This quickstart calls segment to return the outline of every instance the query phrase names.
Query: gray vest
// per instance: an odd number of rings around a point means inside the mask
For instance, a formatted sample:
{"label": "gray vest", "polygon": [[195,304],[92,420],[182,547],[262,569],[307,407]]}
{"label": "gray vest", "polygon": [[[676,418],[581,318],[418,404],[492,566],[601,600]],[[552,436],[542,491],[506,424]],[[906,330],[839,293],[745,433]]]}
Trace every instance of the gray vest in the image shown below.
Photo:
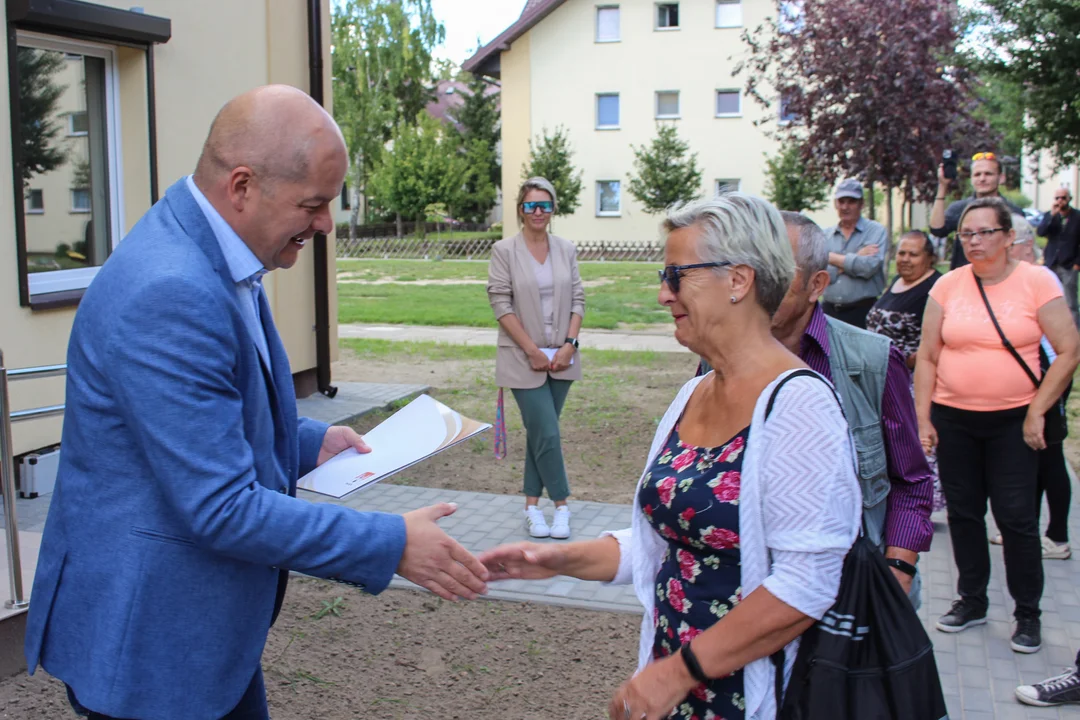
{"label": "gray vest", "polygon": [[827,334],[830,346],[829,361],[833,383],[842,401],[853,436],[858,462],[858,471],[864,506],[864,525],[868,538],[876,545],[884,547],[884,521],[890,484],[881,419],[883,398],[891,342],[887,338],[827,317]]}

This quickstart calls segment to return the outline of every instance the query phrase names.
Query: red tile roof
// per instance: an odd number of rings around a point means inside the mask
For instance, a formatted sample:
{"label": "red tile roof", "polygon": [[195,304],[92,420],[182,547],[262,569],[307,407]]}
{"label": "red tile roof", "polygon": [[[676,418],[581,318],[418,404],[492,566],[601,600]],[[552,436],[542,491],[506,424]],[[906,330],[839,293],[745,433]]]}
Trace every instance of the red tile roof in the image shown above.
{"label": "red tile roof", "polygon": [[498,59],[501,52],[509,49],[512,43],[541,21],[566,1],[564,0],[528,0],[518,20],[492,41],[483,47],[463,64],[463,69],[469,72],[495,77],[499,77]]}

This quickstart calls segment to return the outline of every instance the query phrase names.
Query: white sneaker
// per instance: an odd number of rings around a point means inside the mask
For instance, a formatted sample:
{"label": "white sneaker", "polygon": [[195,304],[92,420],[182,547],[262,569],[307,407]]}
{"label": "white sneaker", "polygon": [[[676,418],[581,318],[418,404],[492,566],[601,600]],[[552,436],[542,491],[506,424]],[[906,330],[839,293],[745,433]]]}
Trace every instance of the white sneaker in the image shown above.
{"label": "white sneaker", "polygon": [[546,538],[550,536],[551,532],[543,513],[536,505],[529,507],[524,511],[527,525],[530,536],[536,538]]}
{"label": "white sneaker", "polygon": [[568,506],[561,506],[556,508],[552,525],[550,531],[550,537],[556,539],[567,539],[570,535],[570,524],[571,512]]}
{"label": "white sneaker", "polygon": [[1041,537],[1042,545],[1042,555],[1043,559],[1057,559],[1064,560],[1071,557],[1071,550],[1068,543],[1060,544],[1045,536]]}

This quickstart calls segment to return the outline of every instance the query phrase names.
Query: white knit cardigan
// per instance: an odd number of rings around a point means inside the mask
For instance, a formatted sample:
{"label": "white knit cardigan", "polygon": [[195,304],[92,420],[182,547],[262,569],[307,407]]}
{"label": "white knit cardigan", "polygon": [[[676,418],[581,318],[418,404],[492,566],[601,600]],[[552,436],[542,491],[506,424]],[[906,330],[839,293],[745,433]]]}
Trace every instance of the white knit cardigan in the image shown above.
{"label": "white knit cardigan", "polygon": [[[809,616],[819,620],[836,600],[845,555],[858,534],[861,520],[861,493],[855,473],[853,448],[847,424],[829,385],[814,377],[796,377],[781,388],[767,423],[764,418],[767,402],[784,373],[766,387],[756,402],[741,474],[739,517],[742,598],[763,585],[780,600]],[[654,633],[655,582],[667,545],[644,516],[636,493],[631,528],[605,533],[618,539],[621,553],[619,570],[611,584],[634,583],[636,595],[645,609],[640,640],[638,672],[651,662]],[[749,720],[775,719],[774,668],[767,657],[750,662],[744,669],[745,717]],[[652,443],[642,480],[668,439],[702,377],[689,381],[675,398],[660,423]],[[788,682],[798,647],[798,638],[786,647],[785,688]]]}

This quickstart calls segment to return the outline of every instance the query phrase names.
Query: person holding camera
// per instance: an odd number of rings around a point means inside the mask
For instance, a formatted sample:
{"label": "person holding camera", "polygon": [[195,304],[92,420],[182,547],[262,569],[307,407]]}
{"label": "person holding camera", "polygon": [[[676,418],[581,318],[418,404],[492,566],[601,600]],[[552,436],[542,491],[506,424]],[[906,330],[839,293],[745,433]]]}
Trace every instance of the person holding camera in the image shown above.
{"label": "person holding camera", "polygon": [[1051,211],[1045,214],[1036,232],[1039,236],[1049,238],[1045,249],[1044,264],[1053,271],[1063,285],[1065,298],[1075,323],[1080,327],[1080,315],[1078,315],[1078,273],[1080,273],[1080,217],[1070,206],[1072,196],[1067,188],[1059,188],[1055,193]]}
{"label": "person holding camera", "polygon": [[[989,197],[998,197],[1002,199],[1013,214],[1022,214],[1021,209],[1000,195],[999,188],[1005,181],[1004,168],[999,158],[992,152],[978,152],[972,158],[970,174],[975,195],[953,202],[946,209],[945,200],[951,186],[956,182],[957,176],[956,160],[952,151],[945,151],[938,173],[938,188],[929,221],[931,234],[938,238],[945,240],[956,231],[960,219],[967,207],[977,199]],[[950,269],[954,270],[969,263],[960,241],[957,237],[954,241]]]}

